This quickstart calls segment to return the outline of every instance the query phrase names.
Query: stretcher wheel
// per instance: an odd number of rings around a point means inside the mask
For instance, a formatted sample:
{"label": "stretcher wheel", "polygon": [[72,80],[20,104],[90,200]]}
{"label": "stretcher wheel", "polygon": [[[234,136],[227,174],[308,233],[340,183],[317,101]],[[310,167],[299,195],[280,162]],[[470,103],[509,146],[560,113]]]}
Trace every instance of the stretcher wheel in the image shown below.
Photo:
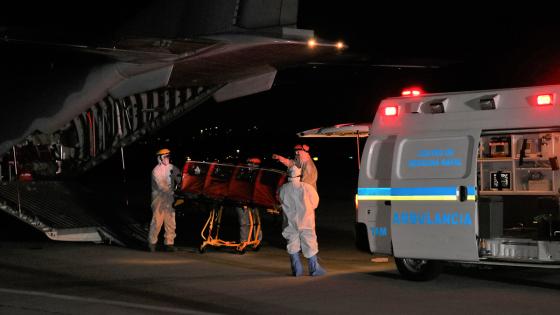
{"label": "stretcher wheel", "polygon": [[262,246],[263,245],[259,243],[258,245],[253,247],[253,251],[259,251],[261,248]]}
{"label": "stretcher wheel", "polygon": [[246,252],[245,248],[240,250],[238,249],[236,250],[237,254],[242,255],[244,255]]}
{"label": "stretcher wheel", "polygon": [[201,245],[198,249],[198,252],[201,254],[205,253],[206,249],[205,246]]}

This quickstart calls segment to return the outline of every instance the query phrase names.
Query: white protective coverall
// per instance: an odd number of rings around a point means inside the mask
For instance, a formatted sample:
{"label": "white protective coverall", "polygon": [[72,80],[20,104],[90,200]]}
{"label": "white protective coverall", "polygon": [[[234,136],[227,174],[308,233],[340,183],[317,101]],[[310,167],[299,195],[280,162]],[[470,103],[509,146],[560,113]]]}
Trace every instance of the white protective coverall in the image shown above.
{"label": "white protective coverall", "polygon": [[300,181],[301,170],[297,166],[293,165],[288,171],[289,175],[288,182],[280,187],[279,194],[284,216],[284,228],[282,234],[288,242],[287,247],[288,254],[296,254],[301,250],[305,258],[309,258],[318,254],[318,247],[317,238],[315,230],[315,211],[319,202],[319,197],[316,191],[310,184]]}
{"label": "white protective coverall", "polygon": [[149,244],[157,244],[159,232],[163,223],[165,230],[165,245],[173,245],[176,235],[175,231],[176,227],[175,214],[175,209],[173,208],[174,196],[174,188],[177,180],[176,178],[181,175],[179,169],[170,163],[164,163],[158,158],[158,165],[152,170],[152,199],[151,206],[153,214],[149,232]]}

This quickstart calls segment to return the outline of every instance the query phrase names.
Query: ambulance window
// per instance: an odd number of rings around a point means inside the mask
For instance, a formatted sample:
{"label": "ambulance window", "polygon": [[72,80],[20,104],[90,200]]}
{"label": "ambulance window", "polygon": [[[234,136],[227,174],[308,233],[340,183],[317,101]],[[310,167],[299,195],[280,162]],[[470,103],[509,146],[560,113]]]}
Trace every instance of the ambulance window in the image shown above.
{"label": "ambulance window", "polygon": [[473,161],[472,154],[475,142],[471,136],[455,136],[453,137],[445,137],[414,139],[403,139],[399,144],[397,156],[398,162],[397,176],[402,179],[447,178],[463,178],[468,177],[473,166]]}
{"label": "ambulance window", "polygon": [[367,170],[367,174],[368,178],[372,179],[381,180],[391,180],[391,173],[393,158],[393,153],[395,145],[396,140],[396,136],[391,136],[386,139],[377,139],[373,141],[370,147],[368,157]]}

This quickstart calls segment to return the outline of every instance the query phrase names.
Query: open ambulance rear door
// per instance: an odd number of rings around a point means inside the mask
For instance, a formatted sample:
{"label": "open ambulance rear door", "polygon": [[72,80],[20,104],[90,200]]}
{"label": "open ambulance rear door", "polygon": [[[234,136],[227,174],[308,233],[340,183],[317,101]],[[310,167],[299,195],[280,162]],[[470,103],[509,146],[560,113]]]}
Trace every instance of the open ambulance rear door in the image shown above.
{"label": "open ambulance rear door", "polygon": [[398,258],[409,258],[431,260],[451,260],[474,261],[478,260],[477,234],[477,209],[476,196],[477,174],[477,153],[481,130],[455,130],[442,132],[426,131],[399,135],[395,143],[391,176],[391,187],[384,191],[372,189],[371,193],[384,193],[391,202],[391,231],[394,256]]}

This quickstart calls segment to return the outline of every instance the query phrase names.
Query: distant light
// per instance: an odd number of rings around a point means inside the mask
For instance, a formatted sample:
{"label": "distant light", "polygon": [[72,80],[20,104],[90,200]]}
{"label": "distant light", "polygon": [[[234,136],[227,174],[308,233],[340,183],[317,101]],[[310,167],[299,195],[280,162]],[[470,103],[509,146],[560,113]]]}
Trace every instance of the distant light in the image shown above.
{"label": "distant light", "polygon": [[352,160],[353,158],[353,156],[349,156],[348,158]]}
{"label": "distant light", "polygon": [[236,153],[240,153],[240,150],[238,149],[237,148]]}
{"label": "distant light", "polygon": [[552,105],[553,94],[543,94],[537,96],[537,105],[542,106],[548,105]]}
{"label": "distant light", "polygon": [[383,112],[385,116],[397,116],[398,112],[398,107],[396,106],[387,106],[384,108],[384,112]]}
{"label": "distant light", "polygon": [[339,49],[343,49],[344,47],[344,43],[342,41],[338,41],[336,44],[336,48]]}
{"label": "distant light", "polygon": [[319,160],[318,157],[313,157],[313,161],[318,161]]}
{"label": "distant light", "polygon": [[314,38],[310,38],[312,39],[309,39],[307,43],[308,45],[308,47],[313,48],[317,45],[317,43],[315,39]]}

